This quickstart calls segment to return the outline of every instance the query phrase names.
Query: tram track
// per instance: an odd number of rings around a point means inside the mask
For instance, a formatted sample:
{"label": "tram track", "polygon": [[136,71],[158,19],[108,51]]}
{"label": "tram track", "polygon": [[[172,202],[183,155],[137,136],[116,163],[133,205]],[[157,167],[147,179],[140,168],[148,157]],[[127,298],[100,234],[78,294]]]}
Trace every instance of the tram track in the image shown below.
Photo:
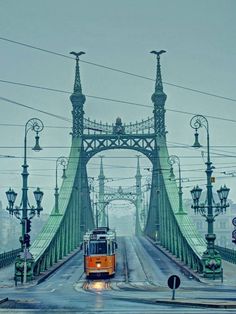
{"label": "tram track", "polygon": [[143,255],[140,251],[140,250],[137,246],[137,242],[136,244],[132,237],[131,239],[131,242],[137,257],[142,269],[143,273],[144,273],[148,283],[150,283],[152,285],[156,286],[148,273],[147,273],[143,260],[145,260],[145,258],[142,258],[139,256]]}
{"label": "tram track", "polygon": [[124,239],[123,240],[123,268],[125,283],[128,283],[129,281],[129,275],[128,266],[127,251],[126,243]]}

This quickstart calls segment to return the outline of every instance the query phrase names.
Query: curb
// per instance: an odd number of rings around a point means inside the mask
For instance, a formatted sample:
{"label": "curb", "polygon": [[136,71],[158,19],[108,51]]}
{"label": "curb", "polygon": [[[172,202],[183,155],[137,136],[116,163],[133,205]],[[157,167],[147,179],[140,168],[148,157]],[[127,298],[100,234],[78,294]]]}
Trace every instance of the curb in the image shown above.
{"label": "curb", "polygon": [[0,299],[0,304],[1,304],[9,300],[8,297],[6,297],[8,298]]}
{"label": "curb", "polygon": [[160,304],[171,304],[183,306],[201,307],[208,308],[229,308],[227,309],[233,308],[231,309],[236,308],[236,302],[233,303],[229,302],[225,302],[215,303],[218,301],[216,300],[210,302],[204,301],[206,300],[196,301],[192,300],[194,301],[178,300],[166,300],[162,299],[164,300],[156,300],[153,302]]}
{"label": "curb", "polygon": [[54,268],[50,270],[49,268],[48,272],[44,275],[42,275],[42,277],[37,280],[36,281],[36,285],[38,285],[45,281],[46,279],[56,271],[67,262],[71,259],[82,250],[80,248],[78,249],[74,252],[70,254],[71,255],[65,258],[65,259],[60,261],[59,263],[58,261],[58,265],[56,264],[53,266],[51,267],[55,267]]}
{"label": "curb", "polygon": [[234,301],[225,301],[214,299],[207,300],[205,299],[192,299],[194,300],[187,299],[189,300],[183,299],[174,299],[176,300],[168,299],[158,299],[136,298],[120,297],[122,298],[117,298],[119,299],[126,300],[132,302],[139,302],[143,303],[161,305],[161,304],[166,305],[173,306],[173,305],[182,307],[197,308],[207,308],[228,309],[235,309],[236,307],[236,302]]}

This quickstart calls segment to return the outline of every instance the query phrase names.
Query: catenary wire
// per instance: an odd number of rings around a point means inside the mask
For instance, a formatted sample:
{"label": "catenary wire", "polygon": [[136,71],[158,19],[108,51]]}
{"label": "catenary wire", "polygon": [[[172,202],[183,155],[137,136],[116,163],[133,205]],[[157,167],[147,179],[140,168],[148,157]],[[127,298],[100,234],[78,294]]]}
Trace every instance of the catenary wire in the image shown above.
{"label": "catenary wire", "polygon": [[[28,44],[13,40],[4,37],[0,37],[0,40],[27,47],[32,49],[37,50],[44,52],[62,57],[69,59],[74,59],[74,58],[67,55],[50,50],[38,47]],[[163,80],[163,84],[164,84],[178,88],[179,88],[193,92],[198,93],[205,95],[222,99],[230,101],[236,102],[236,99],[219,95],[213,93],[202,91],[201,90],[187,87],[177,84],[165,82]],[[137,74],[111,67],[84,60],[80,60],[80,62],[81,62],[98,67],[99,67],[116,72],[136,77],[152,81],[156,81],[154,79],[141,75]]]}
{"label": "catenary wire", "polygon": [[[142,107],[149,108],[153,108],[153,106],[139,103],[122,100],[115,99],[97,96],[87,95],[84,96],[88,97],[101,100],[114,102],[127,104]],[[72,92],[55,89],[37,86],[35,85],[26,84],[14,82],[11,82],[12,84],[29,87],[42,89],[46,90],[59,92],[63,93],[72,94],[70,93]],[[220,117],[209,115],[205,115],[205,117],[213,119],[235,123],[236,119],[233,119]],[[171,109],[169,109],[167,107],[166,111],[178,113],[188,115],[195,115],[199,113],[195,113],[186,111]],[[14,101],[4,97],[0,97],[0,99],[17,104],[27,108],[30,109],[38,111],[40,110],[32,107],[18,103]],[[0,82],[6,82],[10,83],[10,81],[8,81],[0,80]],[[48,113],[48,114],[56,116],[54,114],[50,113]],[[61,120],[61,118],[65,119],[66,118],[60,117]],[[66,121],[70,121],[67,118]],[[42,112],[40,113],[46,113],[44,112],[40,111]]]}

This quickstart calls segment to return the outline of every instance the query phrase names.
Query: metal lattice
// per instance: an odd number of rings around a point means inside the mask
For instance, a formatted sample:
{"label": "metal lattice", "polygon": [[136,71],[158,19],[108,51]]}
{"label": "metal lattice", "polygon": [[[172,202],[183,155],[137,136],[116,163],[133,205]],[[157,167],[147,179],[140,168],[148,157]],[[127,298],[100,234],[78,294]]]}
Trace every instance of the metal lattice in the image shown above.
{"label": "metal lattice", "polygon": [[[164,51],[154,52],[157,56],[157,75],[155,89],[152,99],[154,107],[154,116],[144,121],[122,125],[121,119],[117,118],[115,124],[98,123],[89,119],[84,119],[83,105],[85,101],[80,82],[79,67],[76,66],[76,82],[74,93],[70,96],[73,107],[73,135],[70,155],[68,159],[68,178],[64,179],[59,194],[59,213],[55,214],[54,208],[48,221],[31,247],[31,252],[34,257],[34,273],[38,274],[46,269],[80,245],[83,234],[87,228],[94,228],[94,220],[89,192],[86,164],[94,155],[104,150],[119,149],[130,149],[142,153],[151,160],[153,167],[149,207],[145,223],[144,234],[156,240],[181,260],[192,268],[201,271],[202,267],[201,257],[206,247],[204,240],[198,233],[187,215],[177,215],[179,203],[177,186],[175,181],[170,182],[166,170],[170,167],[166,161],[169,156],[166,144],[165,113],[165,107],[166,95],[163,91],[160,68],[160,55]],[[102,204],[112,199],[125,199],[137,204],[137,197],[140,206],[142,200],[140,186],[136,191],[123,189],[110,193],[104,189],[104,179],[101,175],[100,193],[104,193],[100,200]],[[140,212],[136,217],[136,233],[140,235]],[[81,53],[73,53],[78,57]]]}

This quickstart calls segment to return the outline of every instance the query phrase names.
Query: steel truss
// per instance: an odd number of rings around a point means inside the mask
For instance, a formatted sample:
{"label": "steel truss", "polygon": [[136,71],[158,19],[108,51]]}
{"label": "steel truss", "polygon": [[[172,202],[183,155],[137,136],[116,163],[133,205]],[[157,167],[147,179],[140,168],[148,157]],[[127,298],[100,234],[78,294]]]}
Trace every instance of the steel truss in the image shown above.
{"label": "steel truss", "polygon": [[[94,228],[94,214],[92,210],[89,192],[86,164],[93,156],[101,151],[119,149],[128,149],[137,151],[145,155],[153,164],[152,179],[149,207],[144,230],[144,234],[154,239],[193,269],[202,271],[202,255],[206,247],[204,240],[198,233],[195,227],[186,214],[182,215],[177,214],[179,204],[178,189],[175,181],[170,182],[167,170],[171,168],[167,162],[169,155],[166,144],[165,111],[165,102],[167,97],[163,90],[160,65],[160,54],[166,51],[161,50],[160,52],[152,51],[157,57],[157,70],[155,90],[152,96],[153,108],[153,117],[141,122],[122,124],[121,119],[117,118],[115,124],[98,123],[84,118],[84,107],[85,97],[82,93],[79,70],[79,57],[83,52],[73,53],[76,57],[76,70],[74,91],[70,98],[72,103],[73,109],[72,113],[73,117],[72,140],[71,151],[68,160],[68,178],[64,179],[59,192],[59,213],[55,213],[54,207],[50,217],[30,249],[35,261],[34,268],[34,273],[39,274],[79,246],[83,235],[87,228]],[[104,175],[101,171],[100,178],[100,197],[99,202],[104,205],[106,201],[114,200],[118,198],[127,200],[141,204],[140,174],[136,174],[136,182],[139,187],[134,193],[115,193],[115,196],[106,195],[104,188]],[[136,215],[136,233],[140,234],[139,214]]]}
{"label": "steel truss", "polygon": [[155,150],[155,135],[147,134],[129,135],[123,134],[121,135],[83,135],[83,146],[87,161],[93,157],[96,154],[102,151],[114,149],[128,149],[135,150],[142,153],[146,156],[152,161],[153,154]]}

